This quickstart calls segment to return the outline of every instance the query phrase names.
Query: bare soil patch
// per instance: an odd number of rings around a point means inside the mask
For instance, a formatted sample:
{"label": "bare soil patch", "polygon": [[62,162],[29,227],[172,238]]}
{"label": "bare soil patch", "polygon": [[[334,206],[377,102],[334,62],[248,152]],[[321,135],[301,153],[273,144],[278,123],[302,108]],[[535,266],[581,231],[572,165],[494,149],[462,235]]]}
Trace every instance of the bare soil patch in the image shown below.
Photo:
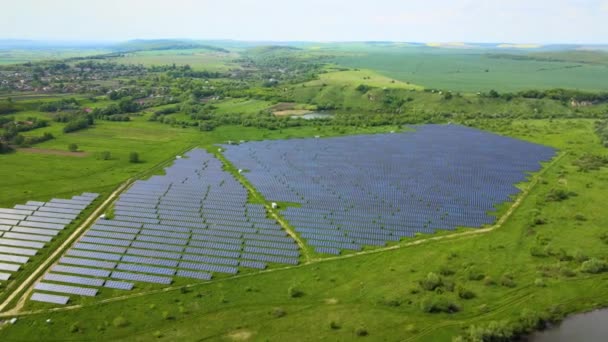
{"label": "bare soil patch", "polygon": [[292,110],[288,110],[276,111],[272,113],[276,116],[299,116],[307,114],[312,113],[312,111],[303,109],[294,109]]}
{"label": "bare soil patch", "polygon": [[254,334],[250,331],[246,330],[239,330],[229,333],[227,336],[230,340],[235,341],[246,341],[250,339],[253,335]]}

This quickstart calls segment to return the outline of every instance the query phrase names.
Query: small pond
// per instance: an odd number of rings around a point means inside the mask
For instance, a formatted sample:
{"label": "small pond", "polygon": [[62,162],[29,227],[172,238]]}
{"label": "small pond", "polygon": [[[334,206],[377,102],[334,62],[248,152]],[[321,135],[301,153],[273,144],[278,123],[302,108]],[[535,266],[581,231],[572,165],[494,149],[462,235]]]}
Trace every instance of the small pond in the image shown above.
{"label": "small pond", "polygon": [[604,342],[608,341],[608,309],[603,309],[586,313],[574,315],[567,318],[558,325],[551,327],[546,330],[532,334],[529,339],[530,342],[570,342],[574,341],[587,342]]}

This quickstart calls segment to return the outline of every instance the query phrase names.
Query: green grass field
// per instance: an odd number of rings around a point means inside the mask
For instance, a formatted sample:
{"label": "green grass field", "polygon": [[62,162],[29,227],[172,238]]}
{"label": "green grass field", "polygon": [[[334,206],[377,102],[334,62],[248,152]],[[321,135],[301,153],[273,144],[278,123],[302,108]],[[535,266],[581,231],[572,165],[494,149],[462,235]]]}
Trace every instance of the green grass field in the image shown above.
{"label": "green grass field", "polygon": [[[369,339],[438,341],[448,340],[470,324],[482,325],[494,320],[513,319],[551,308],[565,313],[608,304],[608,295],[602,285],[607,279],[605,275],[591,275],[580,272],[580,260],[560,261],[557,255],[533,257],[529,250],[542,242],[547,249],[557,252],[561,250],[568,254],[603,258],[607,256],[605,245],[599,238],[608,223],[602,209],[604,195],[608,185],[608,170],[580,173],[572,163],[583,152],[602,152],[596,137],[591,133],[592,122],[583,120],[557,121],[516,121],[510,124],[495,125],[488,123],[486,128],[495,128],[501,133],[561,148],[566,155],[548,169],[539,182],[504,226],[490,233],[428,243],[384,252],[338,259],[329,259],[305,265],[227,278],[181,290],[162,291],[100,304],[89,302],[79,309],[24,316],[14,325],[3,329],[2,334],[6,340],[40,339],[51,335],[58,339],[146,341],[151,339],[168,340],[237,340],[243,336],[255,340],[317,340],[321,339],[342,340],[356,339],[356,329],[366,329]],[[475,292],[474,299],[464,300],[449,292],[439,294],[420,289],[417,283],[431,271],[438,272],[448,269],[455,273],[442,276],[446,280]],[[461,305],[462,311],[454,314],[432,314],[421,312],[422,301],[438,296],[449,298]],[[563,188],[580,194],[563,202],[545,202],[546,193],[555,188]],[[507,274],[513,275],[514,287],[501,285],[501,279]],[[305,294],[294,299],[288,295],[289,287],[296,287]],[[538,227],[531,224],[539,212],[547,221]],[[486,277],[484,281],[470,279],[472,269]],[[114,323],[121,316],[127,323],[118,327]],[[534,285],[538,278],[543,280],[544,287]],[[584,215],[585,221],[574,220],[575,215]],[[52,324],[44,323],[50,317]]]}

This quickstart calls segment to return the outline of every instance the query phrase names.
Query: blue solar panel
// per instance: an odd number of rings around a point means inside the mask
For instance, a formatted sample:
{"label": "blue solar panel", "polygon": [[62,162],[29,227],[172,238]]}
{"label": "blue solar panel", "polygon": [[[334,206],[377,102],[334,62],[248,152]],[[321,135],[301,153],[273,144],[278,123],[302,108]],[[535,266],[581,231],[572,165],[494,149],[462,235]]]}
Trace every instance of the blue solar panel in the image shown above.
{"label": "blue solar panel", "polygon": [[68,303],[69,299],[69,297],[65,296],[53,295],[34,292],[30,299],[30,300],[35,301],[48,303],[64,305]]}
{"label": "blue solar panel", "polygon": [[111,278],[116,279],[133,281],[153,283],[168,285],[171,284],[172,280],[170,277],[156,276],[152,275],[140,274],[125,272],[115,271],[111,273]]}
{"label": "blue solar panel", "polygon": [[126,290],[132,290],[134,286],[134,284],[133,283],[123,282],[121,281],[107,280],[104,285],[104,287],[115,289]]}

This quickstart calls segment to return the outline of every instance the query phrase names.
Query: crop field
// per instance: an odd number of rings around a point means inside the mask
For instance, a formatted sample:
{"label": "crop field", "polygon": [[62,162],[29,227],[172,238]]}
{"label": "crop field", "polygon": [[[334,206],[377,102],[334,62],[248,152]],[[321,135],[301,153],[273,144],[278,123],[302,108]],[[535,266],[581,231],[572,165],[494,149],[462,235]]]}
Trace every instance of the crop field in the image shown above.
{"label": "crop field", "polygon": [[337,57],[334,62],[347,67],[371,69],[383,75],[429,88],[465,92],[476,92],[494,90],[508,92],[532,89],[569,88],[594,91],[605,89],[606,84],[603,80],[608,76],[608,68],[601,64],[582,62],[575,59],[571,61],[565,60],[499,58],[483,51],[469,50],[434,50],[415,48],[410,52],[406,49],[396,52],[363,52],[357,55]]}

